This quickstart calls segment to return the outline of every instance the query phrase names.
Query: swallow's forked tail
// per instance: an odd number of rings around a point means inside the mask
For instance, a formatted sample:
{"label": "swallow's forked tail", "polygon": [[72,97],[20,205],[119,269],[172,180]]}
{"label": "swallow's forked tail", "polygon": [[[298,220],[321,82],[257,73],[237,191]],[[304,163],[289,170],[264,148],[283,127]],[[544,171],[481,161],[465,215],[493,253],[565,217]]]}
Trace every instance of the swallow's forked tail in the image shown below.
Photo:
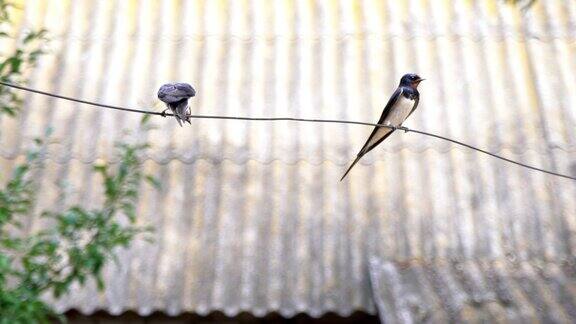
{"label": "swallow's forked tail", "polygon": [[363,155],[359,154],[346,171],[340,180],[341,182],[351,170],[357,162],[361,159]]}
{"label": "swallow's forked tail", "polygon": [[181,128],[182,126],[183,128],[183,125],[181,121],[181,118],[177,115],[175,113],[175,117]]}
{"label": "swallow's forked tail", "polygon": [[187,122],[191,124],[190,119],[188,115],[189,108],[186,103],[182,104],[183,103],[179,103],[176,107],[173,107],[172,111],[174,115],[174,116],[181,127],[183,127],[183,123]]}
{"label": "swallow's forked tail", "polygon": [[185,117],[184,121],[189,123],[191,126],[191,119],[190,114],[191,116],[191,111],[190,107],[187,107],[185,115]]}

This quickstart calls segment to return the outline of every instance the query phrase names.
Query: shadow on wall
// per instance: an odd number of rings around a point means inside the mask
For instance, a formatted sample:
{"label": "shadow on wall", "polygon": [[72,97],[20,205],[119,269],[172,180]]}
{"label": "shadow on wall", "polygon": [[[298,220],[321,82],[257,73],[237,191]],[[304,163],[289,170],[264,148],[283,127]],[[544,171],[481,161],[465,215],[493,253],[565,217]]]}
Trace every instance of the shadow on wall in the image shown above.
{"label": "shadow on wall", "polygon": [[347,317],[338,316],[332,313],[326,314],[319,318],[314,318],[304,314],[299,314],[291,318],[286,318],[277,313],[272,313],[260,318],[245,312],[233,317],[229,317],[221,312],[213,312],[205,316],[201,316],[196,314],[186,314],[172,317],[159,312],[154,313],[148,316],[141,316],[133,312],[127,312],[117,316],[110,315],[105,312],[100,311],[88,316],[82,314],[77,311],[70,311],[65,314],[70,324],[121,324],[125,323],[138,324],[162,324],[167,323],[174,324],[207,323],[246,324],[250,323],[269,324],[273,323],[296,324],[318,323],[323,324],[345,324],[360,323],[375,324],[380,323],[377,315],[373,315],[362,312],[356,312]]}

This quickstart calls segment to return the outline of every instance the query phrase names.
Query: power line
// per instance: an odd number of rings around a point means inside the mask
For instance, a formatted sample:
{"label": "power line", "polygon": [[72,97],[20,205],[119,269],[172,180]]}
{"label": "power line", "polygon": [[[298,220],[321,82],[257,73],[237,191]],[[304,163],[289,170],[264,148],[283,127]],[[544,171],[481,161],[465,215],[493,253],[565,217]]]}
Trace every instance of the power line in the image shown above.
{"label": "power line", "polygon": [[[355,121],[328,119],[312,119],[284,117],[247,117],[229,116],[207,115],[189,115],[190,118],[199,119],[241,120],[250,121],[289,121],[300,122],[323,123],[351,124],[353,125],[374,126],[383,127],[406,132],[411,132],[440,139],[480,152],[504,161],[536,171],[576,181],[576,177],[574,177],[539,168],[506,158],[466,143],[439,135],[409,128],[402,126],[398,127],[387,125]],[[3,81],[0,81],[2,85],[30,92],[70,101],[76,102],[99,107],[109,109],[155,115],[164,116],[173,116],[173,113],[163,113],[103,104],[74,98],[30,88]]]}

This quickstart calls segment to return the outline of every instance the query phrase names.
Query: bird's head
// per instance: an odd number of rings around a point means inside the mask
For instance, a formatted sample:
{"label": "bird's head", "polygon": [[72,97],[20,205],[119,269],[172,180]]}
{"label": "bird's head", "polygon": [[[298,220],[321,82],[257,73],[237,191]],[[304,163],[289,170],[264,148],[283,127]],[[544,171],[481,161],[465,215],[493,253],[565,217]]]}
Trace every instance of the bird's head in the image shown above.
{"label": "bird's head", "polygon": [[401,78],[400,83],[401,86],[406,86],[414,88],[418,88],[417,87],[421,81],[425,80],[416,74],[410,73],[406,74]]}

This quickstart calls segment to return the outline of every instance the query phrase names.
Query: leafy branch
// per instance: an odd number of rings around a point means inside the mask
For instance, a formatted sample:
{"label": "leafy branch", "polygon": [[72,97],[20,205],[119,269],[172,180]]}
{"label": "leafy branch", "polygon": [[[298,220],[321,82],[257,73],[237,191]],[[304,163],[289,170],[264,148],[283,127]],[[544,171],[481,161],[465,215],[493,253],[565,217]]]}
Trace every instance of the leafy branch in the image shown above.
{"label": "leafy branch", "polygon": [[[26,80],[25,75],[25,71],[36,65],[40,57],[45,53],[44,46],[48,40],[47,35],[47,31],[43,29],[27,31],[19,39],[13,34],[10,13],[15,7],[11,2],[4,0],[0,0],[0,39],[13,39],[16,44],[15,49],[8,53],[0,52],[0,80],[7,82],[22,83]],[[0,114],[7,114],[11,116],[15,116],[22,102],[20,97],[14,92],[5,87],[0,87]]]}
{"label": "leafy branch", "polygon": [[[55,320],[65,321],[64,316],[57,314],[43,298],[48,294],[57,298],[69,292],[73,284],[85,285],[89,280],[94,280],[100,290],[104,288],[102,273],[105,265],[116,258],[118,248],[127,248],[139,234],[151,232],[150,228],[138,225],[136,221],[136,205],[142,179],[158,186],[157,180],[142,171],[140,154],[148,145],[142,144],[119,143],[117,147],[120,163],[113,165],[101,164],[94,167],[94,171],[102,177],[104,186],[104,201],[99,208],[89,209],[75,204],[59,212],[43,211],[40,216],[50,225],[39,231],[29,233],[22,227],[22,220],[26,217],[31,217],[36,197],[37,185],[34,180],[34,171],[43,167],[42,160],[43,150],[48,143],[45,139],[50,137],[49,131],[43,138],[34,140],[36,146],[28,153],[25,161],[17,165],[11,175],[2,174],[7,181],[0,191],[0,324],[25,323],[51,323]],[[35,65],[44,52],[43,47],[47,39],[45,30],[29,31],[19,39],[13,34],[10,13],[15,7],[8,1],[0,0],[0,39],[14,40],[15,49],[8,53],[0,52],[0,80],[24,84],[26,71]],[[17,116],[23,100],[7,87],[0,87],[0,116]],[[147,131],[146,119],[140,126]]]}
{"label": "leafy branch", "polygon": [[[144,174],[141,169],[140,153],[148,145],[120,143],[117,146],[121,162],[114,166],[103,164],[94,167],[95,172],[102,176],[105,188],[103,205],[95,209],[86,209],[78,205],[72,206],[61,212],[43,212],[42,216],[49,219],[54,225],[44,230],[24,237],[16,234],[14,230],[20,226],[16,216],[30,215],[35,196],[34,184],[31,172],[41,155],[33,151],[26,162],[16,168],[5,189],[0,192],[0,232],[2,236],[0,243],[0,312],[2,316],[0,323],[28,323],[32,322],[47,323],[54,319],[65,320],[57,314],[40,298],[47,293],[57,298],[68,292],[74,283],[84,284],[90,279],[94,279],[99,289],[105,288],[101,272],[108,261],[116,258],[115,254],[118,248],[126,248],[140,233],[149,233],[151,228],[136,225],[136,206],[140,184],[144,180],[156,186],[157,182],[152,176]],[[36,143],[43,144],[39,139]]]}

